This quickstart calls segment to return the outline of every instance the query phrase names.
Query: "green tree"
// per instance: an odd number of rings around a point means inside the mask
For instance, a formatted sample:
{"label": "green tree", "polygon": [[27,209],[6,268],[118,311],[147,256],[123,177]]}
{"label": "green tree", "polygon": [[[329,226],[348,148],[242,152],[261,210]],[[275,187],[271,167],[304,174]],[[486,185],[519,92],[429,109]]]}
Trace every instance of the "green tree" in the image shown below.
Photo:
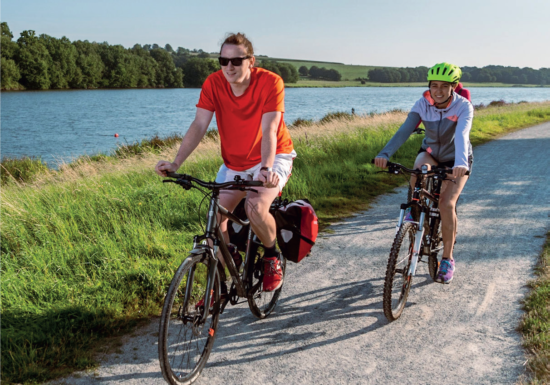
{"label": "green tree", "polygon": [[205,59],[196,57],[192,57],[184,64],[183,69],[184,76],[183,80],[185,87],[201,87],[204,82],[209,75],[214,72],[220,69],[219,63],[211,59]]}
{"label": "green tree", "polygon": [[11,40],[13,39],[13,35],[7,23],[8,22],[1,22],[1,36],[5,36],[9,38],[9,40]]}
{"label": "green tree", "polygon": [[101,84],[102,87],[117,88],[133,88],[137,87],[141,76],[140,63],[139,57],[130,53],[132,52],[119,45],[111,46],[105,42],[97,46],[98,52],[104,65],[103,77]]}
{"label": "green tree", "polygon": [[299,74],[304,77],[307,77],[309,75],[309,71],[307,67],[303,65],[298,69]]}
{"label": "green tree", "polygon": [[298,72],[294,66],[288,63],[282,63],[270,60],[262,60],[259,65],[259,67],[263,68],[275,73],[281,77],[285,83],[296,83],[299,79]]}
{"label": "green tree", "polygon": [[97,88],[101,86],[103,74],[105,67],[97,50],[98,43],[91,43],[87,41],[77,41],[73,42],[73,46],[76,48],[78,55],[76,62],[77,66],[77,71],[71,83],[71,87],[76,88]]}
{"label": "green tree", "polygon": [[66,37],[59,39],[43,34],[39,36],[39,40],[44,47],[48,50],[50,57],[48,64],[50,80],[50,88],[57,89],[69,88],[69,84],[72,83],[77,71],[77,66],[76,62],[78,57],[78,53],[76,49]]}
{"label": "green tree", "polygon": [[6,57],[1,57],[1,89],[18,89],[19,85],[18,81],[21,77],[19,70],[14,60],[5,58]]}
{"label": "green tree", "polygon": [[17,42],[19,48],[15,56],[15,61],[19,68],[21,76],[20,83],[28,89],[48,89],[50,86],[50,79],[48,69],[48,65],[52,60],[46,48],[35,35],[35,31],[31,30],[27,30],[22,32],[20,37]]}
{"label": "green tree", "polygon": [[150,53],[152,58],[156,61],[158,65],[157,76],[157,85],[163,87],[176,87],[180,88],[183,87],[182,75],[181,75],[181,69],[176,69],[174,62],[170,53],[165,50],[161,49],[154,49],[150,51]]}

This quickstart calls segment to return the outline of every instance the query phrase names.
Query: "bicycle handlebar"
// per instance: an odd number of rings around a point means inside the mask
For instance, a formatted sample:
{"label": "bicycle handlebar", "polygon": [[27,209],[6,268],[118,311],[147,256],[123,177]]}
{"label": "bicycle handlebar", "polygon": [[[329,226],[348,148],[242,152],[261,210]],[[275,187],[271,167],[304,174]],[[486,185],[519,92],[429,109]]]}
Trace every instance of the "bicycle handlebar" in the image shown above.
{"label": "bicycle handlebar", "polygon": [[[409,169],[397,163],[393,163],[388,161],[387,164],[389,170],[387,172],[396,174],[400,171],[405,172],[409,174],[421,175],[442,174],[452,174],[454,169],[437,167],[432,167],[430,171],[424,172],[420,169]],[[469,175],[471,171],[466,171],[465,175]],[[374,159],[372,159],[370,163],[374,164]]]}
{"label": "bicycle handlebar", "polygon": [[211,190],[218,189],[229,189],[233,188],[237,189],[241,189],[249,187],[263,187],[263,182],[259,181],[251,181],[240,179],[240,178],[233,181],[221,183],[211,182],[206,182],[204,181],[186,174],[182,174],[170,172],[167,172],[167,177],[177,179],[177,181],[165,180],[165,182],[172,182],[180,184],[186,184],[190,186],[187,182],[194,182],[203,187]]}

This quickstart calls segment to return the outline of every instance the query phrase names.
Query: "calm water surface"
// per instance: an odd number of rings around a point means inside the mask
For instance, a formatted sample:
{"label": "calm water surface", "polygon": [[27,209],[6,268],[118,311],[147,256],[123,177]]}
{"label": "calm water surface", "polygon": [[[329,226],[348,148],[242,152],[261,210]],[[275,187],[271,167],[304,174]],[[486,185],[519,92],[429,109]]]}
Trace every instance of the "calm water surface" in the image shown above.
{"label": "calm water surface", "polygon": [[[118,145],[137,141],[154,135],[165,136],[175,133],[183,134],[193,120],[200,89],[163,89],[135,90],[82,90],[58,91],[3,92],[1,96],[1,156],[19,157],[24,155],[41,157],[52,166],[61,161],[69,161],[78,155],[112,151]],[[319,119],[329,112],[340,111],[350,111],[353,107],[357,113],[382,112],[394,109],[409,110],[426,88],[404,87],[380,87],[376,88],[294,88],[286,90],[286,102],[285,122],[290,123],[298,118]],[[550,100],[550,88],[471,88],[473,103],[480,104],[502,99],[509,102]],[[214,119],[210,127],[217,126]],[[114,138],[115,133],[119,133],[119,138]]]}

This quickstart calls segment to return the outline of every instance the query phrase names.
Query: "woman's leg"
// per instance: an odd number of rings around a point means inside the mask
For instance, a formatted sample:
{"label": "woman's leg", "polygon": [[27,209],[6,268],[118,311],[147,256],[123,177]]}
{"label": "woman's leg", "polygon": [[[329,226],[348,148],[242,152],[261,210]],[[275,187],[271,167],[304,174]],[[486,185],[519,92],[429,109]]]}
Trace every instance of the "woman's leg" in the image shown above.
{"label": "woman's leg", "polygon": [[[438,162],[428,153],[426,152],[422,152],[418,154],[413,168],[415,169],[419,169],[424,165],[428,165],[428,169],[431,169],[432,166],[438,166]],[[414,188],[416,181],[416,176],[412,175],[410,181],[411,188],[415,189]]]}
{"label": "woman's leg", "polygon": [[453,260],[453,251],[457,228],[458,221],[455,209],[457,201],[468,179],[468,176],[456,178],[456,183],[450,180],[443,181],[440,195],[439,206],[441,217],[442,234],[444,246],[443,259]]}

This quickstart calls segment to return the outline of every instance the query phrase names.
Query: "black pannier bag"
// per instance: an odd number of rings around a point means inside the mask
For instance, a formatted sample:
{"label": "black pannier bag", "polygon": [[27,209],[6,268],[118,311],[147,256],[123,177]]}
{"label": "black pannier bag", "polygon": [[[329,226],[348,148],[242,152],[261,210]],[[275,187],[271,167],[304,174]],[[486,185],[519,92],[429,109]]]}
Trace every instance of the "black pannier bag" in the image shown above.
{"label": "black pannier bag", "polygon": [[[230,220],[228,220],[228,231],[230,239],[230,243],[237,247],[238,251],[242,252],[246,252],[248,234],[250,225],[246,226],[241,226],[241,225]],[[233,214],[242,220],[247,220],[247,214],[246,216],[245,206],[246,198],[243,198],[239,203],[233,212]]]}
{"label": "black pannier bag", "polygon": [[282,201],[279,199],[274,202],[275,210],[271,210],[274,216],[277,224],[277,241],[280,249],[284,257],[288,260],[298,264],[304,257],[308,256],[316,240],[318,232],[318,219],[313,208],[307,199],[302,199],[291,202],[287,200]]}

